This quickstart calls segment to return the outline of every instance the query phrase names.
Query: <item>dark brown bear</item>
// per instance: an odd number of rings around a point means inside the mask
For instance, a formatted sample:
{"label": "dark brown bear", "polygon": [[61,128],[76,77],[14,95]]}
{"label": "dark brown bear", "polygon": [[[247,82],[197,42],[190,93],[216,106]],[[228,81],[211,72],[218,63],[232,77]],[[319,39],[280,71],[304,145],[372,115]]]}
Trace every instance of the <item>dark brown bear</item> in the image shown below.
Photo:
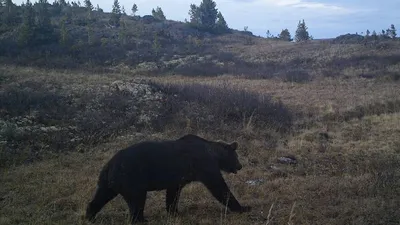
{"label": "dark brown bear", "polygon": [[209,141],[194,135],[186,135],[176,140],[164,141],[147,141],[135,144],[116,153],[111,159],[103,168],[100,174],[96,192],[86,211],[86,218],[92,222],[101,208],[120,193],[129,206],[132,224],[136,221],[146,221],[143,214],[146,198],[147,191],[151,191],[166,190],[166,208],[169,213],[177,213],[177,206],[180,193],[182,188],[191,182],[196,181],[202,182],[219,202],[225,205],[233,212],[245,212],[250,211],[251,207],[245,206],[241,206],[229,189],[222,176],[220,170],[230,173],[235,173],[242,168],[237,155],[236,150],[238,146],[237,142],[229,143]]}

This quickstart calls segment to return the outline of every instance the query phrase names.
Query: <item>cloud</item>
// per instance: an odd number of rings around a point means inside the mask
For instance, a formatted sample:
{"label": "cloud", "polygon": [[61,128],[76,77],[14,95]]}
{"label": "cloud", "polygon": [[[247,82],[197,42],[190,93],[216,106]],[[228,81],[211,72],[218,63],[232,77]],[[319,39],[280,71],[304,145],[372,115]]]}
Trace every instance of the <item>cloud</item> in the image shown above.
{"label": "cloud", "polygon": [[296,9],[315,10],[319,10],[319,11],[323,10],[328,13],[331,14],[346,14],[350,13],[355,12],[355,10],[342,6],[333,4],[329,4],[320,2],[313,1],[295,0],[260,0],[266,3],[268,5],[274,5],[278,7],[282,7]]}

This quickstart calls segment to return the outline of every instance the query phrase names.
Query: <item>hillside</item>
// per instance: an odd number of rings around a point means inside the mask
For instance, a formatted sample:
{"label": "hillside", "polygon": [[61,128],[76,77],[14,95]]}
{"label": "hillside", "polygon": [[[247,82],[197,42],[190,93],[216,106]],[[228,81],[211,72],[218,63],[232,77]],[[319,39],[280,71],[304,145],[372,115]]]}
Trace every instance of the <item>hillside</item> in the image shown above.
{"label": "hillside", "polygon": [[284,77],[288,79],[307,80],[318,74],[329,76],[346,75],[346,70],[355,70],[357,76],[373,77],[384,67],[385,75],[397,77],[389,67],[398,60],[398,41],[387,36],[365,37],[358,35],[344,35],[328,40],[309,40],[307,44],[284,41],[277,38],[267,38],[257,37],[248,31],[240,31],[227,28],[223,32],[197,27],[191,23],[174,21],[156,18],[152,15],[138,16],[131,16],[120,14],[120,21],[118,27],[111,24],[114,13],[107,13],[100,10],[89,11],[85,7],[72,4],[54,2],[53,4],[43,3],[36,3],[32,6],[37,20],[49,20],[47,25],[35,24],[27,32],[25,26],[27,6],[14,6],[15,22],[10,25],[3,24],[0,29],[0,59],[3,63],[56,69],[82,69],[95,72],[121,72],[135,74],[171,74],[212,76],[226,74],[238,75],[249,74],[253,77]]}
{"label": "hillside", "polygon": [[[50,20],[44,29],[40,24],[34,24],[29,37],[21,36],[24,31],[24,12],[27,6],[15,6],[15,24],[1,26],[0,33],[0,54],[2,61],[19,65],[32,65],[51,68],[77,68],[84,67],[104,69],[114,66],[124,65],[134,67],[143,62],[160,62],[180,59],[192,55],[202,56],[207,55],[214,55],[218,53],[212,44],[217,37],[221,35],[210,30],[198,29],[187,23],[168,20],[160,20],[151,15],[139,16],[130,16],[122,14],[118,26],[110,24],[113,14],[100,11],[90,11],[90,15],[85,7],[80,7],[75,4],[62,6],[56,2],[52,5],[47,3],[35,3],[33,9],[36,13],[36,19],[39,20],[41,11],[44,7]],[[234,39],[240,40],[246,38],[254,39],[250,32],[242,32],[229,29],[224,33],[231,34]],[[24,42],[20,42],[20,38],[24,38]]]}
{"label": "hillside", "polygon": [[[223,174],[230,188],[240,202],[253,208],[251,212],[242,214],[228,213],[200,183],[194,183],[183,189],[178,217],[169,217],[164,208],[165,192],[149,192],[144,213],[150,224],[318,224],[392,225],[399,224],[400,184],[400,45],[399,39],[377,38],[373,40],[357,35],[344,35],[327,40],[312,40],[301,42],[292,42],[253,36],[250,32],[231,30],[219,33],[198,29],[186,23],[167,20],[158,20],[151,16],[122,16],[120,27],[110,25],[111,14],[93,10],[93,20],[88,27],[86,8],[74,6],[72,11],[62,13],[55,5],[48,5],[53,31],[36,29],[29,42],[19,42],[23,10],[16,8],[19,20],[12,26],[0,25],[0,224],[92,224],[84,220],[85,209],[96,187],[97,176],[102,166],[117,151],[139,141],[175,139],[189,133],[213,140],[237,141],[239,145],[238,154],[244,168],[235,175]],[[127,224],[128,208],[122,197],[116,197],[98,214],[95,224]]]}
{"label": "hillside", "polygon": [[[236,43],[224,47],[237,57],[248,60],[237,73],[211,77],[203,76],[211,68],[187,69],[189,76],[175,75],[144,76],[135,71],[104,73],[65,70],[61,71],[18,66],[1,66],[0,117],[1,158],[0,224],[90,224],[83,220],[84,210],[95,188],[96,175],[102,166],[117,150],[141,140],[173,139],[188,133],[194,133],[210,139],[237,140],[240,145],[239,154],[245,168],[236,175],[225,176],[234,192],[242,202],[254,208],[252,212],[239,215],[230,213],[225,215],[224,210],[199,183],[190,185],[183,191],[179,217],[168,218],[163,208],[164,192],[150,193],[145,212],[152,224],[266,224],[397,224],[400,219],[398,213],[400,183],[399,132],[400,95],[398,50],[372,48],[358,45],[333,45],[319,42],[300,45],[259,41],[250,46]],[[120,197],[108,204],[99,215],[96,224],[123,224],[128,214],[127,206]],[[277,160],[285,156],[294,156],[298,163],[287,165]]]}

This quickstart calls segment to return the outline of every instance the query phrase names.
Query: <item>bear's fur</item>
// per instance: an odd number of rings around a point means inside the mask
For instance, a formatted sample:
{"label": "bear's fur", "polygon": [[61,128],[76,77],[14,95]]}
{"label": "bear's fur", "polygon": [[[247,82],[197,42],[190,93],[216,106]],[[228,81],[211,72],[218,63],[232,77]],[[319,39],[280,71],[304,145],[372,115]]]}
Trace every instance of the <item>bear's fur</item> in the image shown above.
{"label": "bear's fur", "polygon": [[219,141],[209,141],[195,135],[186,135],[176,140],[162,141],[147,141],[138,143],[117,152],[102,169],[99,176],[96,192],[92,201],[88,204],[86,212],[86,218],[92,222],[101,208],[120,193],[129,206],[132,224],[136,221],[145,221],[143,214],[146,199],[147,191],[151,191],[166,190],[166,209],[168,213],[177,213],[177,206],[180,193],[182,188],[191,182],[196,181],[202,182],[219,202],[225,205],[233,212],[245,212],[250,211],[251,207],[245,206],[241,206],[229,189],[225,182],[220,170],[230,173],[235,173],[242,168],[237,156],[236,150],[238,146],[237,141],[230,144]]}

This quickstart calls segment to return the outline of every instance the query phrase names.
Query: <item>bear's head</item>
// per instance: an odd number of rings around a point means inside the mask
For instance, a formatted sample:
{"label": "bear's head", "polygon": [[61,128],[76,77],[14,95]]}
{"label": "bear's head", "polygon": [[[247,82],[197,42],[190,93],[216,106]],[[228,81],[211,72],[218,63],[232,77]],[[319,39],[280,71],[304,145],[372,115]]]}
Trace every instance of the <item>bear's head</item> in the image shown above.
{"label": "bear's head", "polygon": [[195,144],[193,145],[204,147],[209,150],[209,154],[210,153],[217,159],[220,170],[224,171],[228,173],[232,173],[236,174],[240,170],[242,169],[242,165],[239,161],[238,156],[236,150],[238,147],[238,142],[226,143],[223,141],[210,141],[200,137],[196,135],[188,134],[178,139],[178,141],[182,141],[186,143]]}
{"label": "bear's head", "polygon": [[217,156],[220,169],[228,173],[232,173],[236,174],[237,172],[238,171],[242,169],[242,165],[239,160],[238,157],[236,150],[238,147],[238,142],[226,143],[222,141],[218,141],[216,142],[212,142],[212,146],[213,150],[217,152]]}

